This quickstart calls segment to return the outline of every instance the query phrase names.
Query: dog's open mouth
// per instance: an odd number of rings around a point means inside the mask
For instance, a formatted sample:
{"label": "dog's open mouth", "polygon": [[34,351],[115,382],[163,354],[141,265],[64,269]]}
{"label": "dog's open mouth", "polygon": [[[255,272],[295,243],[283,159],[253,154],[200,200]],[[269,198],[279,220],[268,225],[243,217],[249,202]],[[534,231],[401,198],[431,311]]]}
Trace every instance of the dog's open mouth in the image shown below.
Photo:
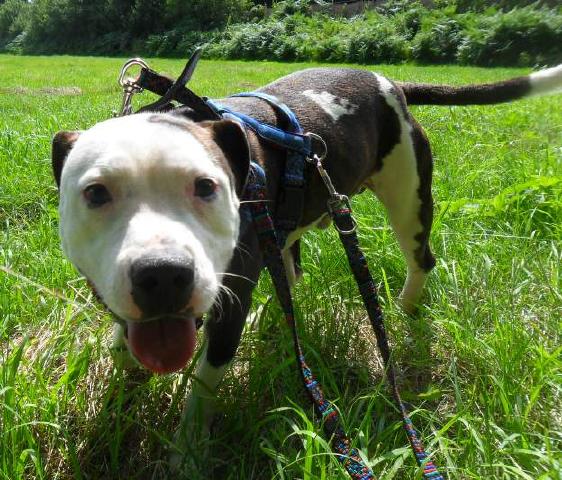
{"label": "dog's open mouth", "polygon": [[126,335],[131,352],[144,367],[155,373],[162,374],[174,372],[184,368],[194,353],[196,342],[196,325],[194,317],[169,316],[141,322],[127,321]]}

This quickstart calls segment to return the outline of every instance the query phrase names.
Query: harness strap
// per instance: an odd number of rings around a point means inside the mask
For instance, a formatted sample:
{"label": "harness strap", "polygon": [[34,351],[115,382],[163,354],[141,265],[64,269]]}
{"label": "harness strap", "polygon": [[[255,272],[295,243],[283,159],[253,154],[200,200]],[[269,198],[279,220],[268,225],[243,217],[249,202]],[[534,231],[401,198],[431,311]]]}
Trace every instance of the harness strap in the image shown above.
{"label": "harness strap", "polygon": [[322,417],[324,432],[331,440],[331,444],[339,460],[353,480],[375,480],[374,474],[361,458],[357,449],[351,447],[351,443],[342,428],[338,411],[330,402],[326,400],[319,384],[306,363],[298,335],[290,289],[285,272],[274,224],[267,206],[267,198],[265,174],[257,164],[252,163],[248,183],[246,189],[246,195],[250,202],[244,204],[244,208],[250,208],[265,263],[271,277],[287,323],[292,333],[297,362],[306,388],[311,400]]}
{"label": "harness strap", "polygon": [[232,110],[214,101],[208,99],[207,103],[221,116],[240,121],[250,128],[261,138],[282,148],[287,151],[282,185],[274,214],[276,228],[280,246],[284,245],[289,234],[299,226],[304,206],[304,195],[306,159],[311,156],[311,138],[305,134],[293,111],[273,96],[262,92],[242,92],[231,97],[254,97],[264,100],[283,116],[288,130],[283,130],[275,126],[261,122],[247,115]]}
{"label": "harness strap", "polygon": [[254,118],[239,112],[234,111],[214,100],[207,99],[207,104],[213,108],[221,117],[228,118],[242,122],[263,139],[282,148],[297,152],[307,156],[311,154],[308,138],[304,135],[297,133],[290,133],[275,126],[264,123],[259,121]]}
{"label": "harness strap", "polygon": [[160,96],[158,100],[139,109],[137,113],[149,111],[157,111],[170,110],[174,107],[169,103],[174,100],[189,107],[199,114],[204,119],[216,120],[220,118],[212,108],[199,96],[185,86],[191,77],[196,65],[200,53],[196,52],[188,61],[181,74],[176,81],[155,72],[147,67],[142,68],[136,83],[141,89],[145,89],[154,93]]}

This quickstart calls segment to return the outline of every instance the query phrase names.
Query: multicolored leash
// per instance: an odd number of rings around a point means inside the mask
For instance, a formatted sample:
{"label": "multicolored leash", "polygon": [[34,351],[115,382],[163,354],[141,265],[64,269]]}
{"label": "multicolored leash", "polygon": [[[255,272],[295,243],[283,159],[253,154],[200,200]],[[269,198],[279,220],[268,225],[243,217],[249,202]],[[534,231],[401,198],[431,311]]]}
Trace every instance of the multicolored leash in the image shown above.
{"label": "multicolored leash", "polygon": [[351,209],[347,197],[341,196],[344,198],[330,200],[329,205],[330,213],[345,250],[355,279],[367,311],[372,326],[375,333],[379,350],[383,359],[387,379],[390,384],[393,397],[400,410],[405,430],[419,466],[423,468],[423,478],[428,479],[444,479],[432,462],[427,455],[409,416],[406,408],[401,399],[397,385],[394,367],[392,363],[390,351],[385,329],[383,313],[378,298],[377,288],[370,274],[365,257],[360,249],[353,219],[351,215]]}
{"label": "multicolored leash", "polygon": [[[265,263],[270,274],[287,322],[291,329],[297,359],[306,388],[315,406],[322,417],[325,434],[331,439],[332,448],[349,475],[356,480],[366,480],[375,479],[373,472],[361,458],[358,451],[351,447],[351,443],[342,428],[338,412],[332,404],[326,400],[318,382],[314,377],[304,358],[297,331],[291,295],[272,218],[267,208],[267,195],[264,171],[256,164],[252,164],[247,190],[248,199],[254,200],[248,203],[259,239]],[[400,410],[405,430],[419,466],[423,468],[423,480],[445,480],[426,453],[399,394],[384,325],[382,312],[378,298],[377,290],[368,268],[365,258],[360,249],[356,232],[356,224],[352,217],[348,198],[337,193],[327,173],[322,166],[322,158],[315,155],[312,160],[330,192],[328,208],[345,249],[353,273],[357,283],[377,339],[377,344],[384,362],[387,378],[391,386],[393,396]]]}
{"label": "multicolored leash", "polygon": [[405,430],[418,464],[423,470],[423,479],[428,480],[445,480],[428,456],[409,416],[407,409],[402,400],[397,386],[395,370],[392,362],[390,349],[384,324],[384,316],[378,298],[377,288],[368,268],[366,259],[360,248],[356,230],[357,225],[351,214],[350,202],[347,196],[339,194],[335,189],[328,174],[322,164],[323,158],[315,154],[312,159],[329,192],[328,209],[346,253],[353,274],[361,295],[377,340],[377,344],[383,360],[387,379],[390,384],[392,394],[401,414]]}
{"label": "multicolored leash", "polygon": [[271,277],[287,323],[291,329],[297,359],[305,386],[315,406],[322,417],[325,434],[331,439],[332,447],[338,458],[353,480],[375,480],[374,475],[370,468],[364,463],[356,449],[351,447],[351,443],[342,428],[338,412],[332,404],[326,400],[319,384],[306,363],[296,328],[292,299],[272,218],[267,207],[267,194],[265,180],[265,174],[259,165],[253,163],[246,189],[247,198],[252,201],[245,204],[250,210],[259,239],[264,261]]}

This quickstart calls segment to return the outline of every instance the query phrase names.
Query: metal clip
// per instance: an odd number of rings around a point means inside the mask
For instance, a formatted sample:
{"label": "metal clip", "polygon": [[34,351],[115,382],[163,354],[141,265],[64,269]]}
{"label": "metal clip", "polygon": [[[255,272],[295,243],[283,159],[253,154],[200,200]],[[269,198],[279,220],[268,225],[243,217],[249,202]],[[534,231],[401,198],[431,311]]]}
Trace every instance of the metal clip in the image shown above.
{"label": "metal clip", "polygon": [[[351,214],[351,207],[349,199],[346,195],[338,194],[333,196],[329,199],[327,203],[329,212],[334,220],[334,226],[338,232],[342,235],[348,235],[352,234],[356,231],[357,227],[357,223],[355,219]],[[340,228],[338,224],[335,220],[335,211],[342,208],[342,206],[349,210],[349,215],[347,215],[351,222],[351,229],[344,229]]]}
{"label": "metal clip", "polygon": [[[321,154],[313,153],[312,156],[307,158],[308,161],[314,164],[328,191],[330,196],[329,200],[327,202],[328,209],[332,217],[335,220],[335,212],[343,207],[349,210],[351,214],[351,205],[347,196],[337,192],[329,175],[323,166],[323,161],[327,154],[327,145],[319,135],[311,133],[305,134],[312,139],[317,141],[321,147]],[[348,216],[351,222],[351,228],[342,230],[334,220],[334,226],[341,235],[349,235],[354,233],[357,228],[357,222],[350,213]]]}
{"label": "metal clip", "polygon": [[330,177],[327,172],[324,168],[322,162],[322,158],[315,154],[314,154],[311,160],[315,165],[331,197],[335,197],[339,195],[334,186],[332,182]]}
{"label": "metal clip", "polygon": [[132,113],[132,106],[131,101],[134,94],[142,92],[143,88],[137,83],[139,78],[125,77],[129,69],[134,66],[139,66],[147,69],[149,68],[146,62],[139,58],[133,58],[126,61],[121,70],[118,80],[119,85],[123,88],[123,99],[120,113],[113,111],[113,117],[128,115]]}

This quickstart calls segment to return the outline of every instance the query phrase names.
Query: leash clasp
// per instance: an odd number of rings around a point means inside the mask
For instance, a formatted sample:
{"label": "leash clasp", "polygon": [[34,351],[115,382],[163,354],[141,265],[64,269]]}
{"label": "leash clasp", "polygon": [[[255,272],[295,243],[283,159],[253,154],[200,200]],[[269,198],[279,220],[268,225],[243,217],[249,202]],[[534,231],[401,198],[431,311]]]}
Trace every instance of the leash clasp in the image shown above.
{"label": "leash clasp", "polygon": [[123,98],[120,113],[113,111],[113,116],[115,117],[128,115],[132,113],[132,96],[143,91],[143,88],[139,85],[138,81],[140,77],[133,78],[127,76],[127,72],[134,66],[139,66],[144,69],[148,69],[149,68],[146,62],[140,58],[132,58],[125,62],[121,70],[118,80],[119,85],[123,88]]}
{"label": "leash clasp", "polygon": [[352,211],[350,201],[348,196],[341,194],[337,194],[331,196],[327,203],[328,208],[330,215],[334,220],[337,217],[345,219],[349,225],[349,228],[342,228],[343,221],[334,221],[334,226],[340,235],[350,235],[356,232],[357,228],[357,222],[351,214]]}
{"label": "leash clasp", "polygon": [[[347,221],[341,223],[347,223],[346,228],[341,228],[340,222],[334,221],[334,226],[341,235],[350,235],[356,232],[357,227],[357,223],[351,214],[351,206],[348,196],[338,193],[328,173],[322,164],[327,155],[327,145],[321,136],[311,132],[309,132],[304,135],[311,139],[311,156],[307,157],[307,161],[314,164],[329,193],[330,197],[327,202],[327,207],[331,217],[335,219],[337,217],[345,218]],[[315,148],[314,141],[319,148]]]}

